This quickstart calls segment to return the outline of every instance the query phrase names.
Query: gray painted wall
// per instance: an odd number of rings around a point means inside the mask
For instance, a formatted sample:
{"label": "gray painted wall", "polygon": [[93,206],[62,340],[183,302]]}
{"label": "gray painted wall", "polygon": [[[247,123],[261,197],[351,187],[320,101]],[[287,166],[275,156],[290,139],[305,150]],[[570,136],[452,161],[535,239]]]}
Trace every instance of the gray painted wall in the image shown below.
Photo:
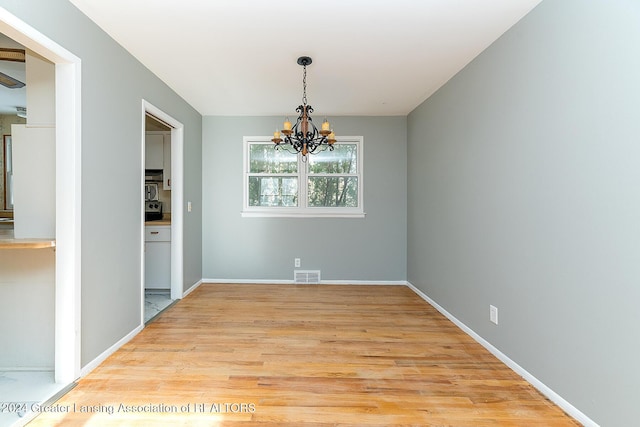
{"label": "gray painted wall", "polygon": [[184,283],[187,288],[201,278],[201,214],[198,207],[201,203],[201,115],[191,107],[66,0],[40,0],[20,1],[0,0],[0,5],[82,59],[82,325],[82,365],[86,365],[140,324],[141,221],[140,178],[142,121],[141,116],[143,98],[184,124],[185,152],[185,201],[193,200],[194,212],[185,215],[184,238]]}
{"label": "gray painted wall", "polygon": [[[596,422],[604,426],[627,426],[636,423],[640,369],[637,358],[640,348],[640,142],[639,102],[640,98],[640,2],[628,0],[546,0],[408,117],[408,280],[492,344]],[[499,307],[499,327],[489,322],[489,303]]]}
{"label": "gray painted wall", "polygon": [[321,269],[322,280],[353,280],[394,281],[406,279],[406,117],[330,117],[336,132],[343,135],[364,136],[364,219],[344,218],[241,218],[243,187],[243,136],[269,135],[281,124],[283,117],[216,117],[208,116],[203,118],[203,277],[207,279],[264,280],[293,280],[294,258],[301,257],[301,269]]}

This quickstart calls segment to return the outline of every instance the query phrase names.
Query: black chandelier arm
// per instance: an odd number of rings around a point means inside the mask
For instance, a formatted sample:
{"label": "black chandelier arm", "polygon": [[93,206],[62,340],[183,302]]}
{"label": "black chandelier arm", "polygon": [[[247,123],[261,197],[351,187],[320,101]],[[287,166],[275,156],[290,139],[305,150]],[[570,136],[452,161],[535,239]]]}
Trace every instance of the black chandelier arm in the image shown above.
{"label": "black chandelier arm", "polygon": [[[308,114],[314,110],[311,106],[304,106],[301,105],[295,110],[301,113],[297,119],[295,124],[292,129],[292,135],[294,135],[296,139],[309,141],[318,138],[320,134],[312,119]],[[305,107],[306,107],[307,129],[306,134],[303,129],[301,129],[304,118],[304,114]]]}
{"label": "black chandelier arm", "polygon": [[306,134],[305,134],[301,131],[299,131],[295,130],[292,136],[299,140],[308,142],[316,139],[320,136],[317,130],[318,129],[312,128],[312,130],[308,130]]}
{"label": "black chandelier arm", "polygon": [[[275,145],[275,149],[277,150],[281,150],[281,149],[291,154],[299,154],[299,150],[298,150],[291,144],[285,138],[284,142]],[[288,148],[291,147],[291,149]]]}
{"label": "black chandelier arm", "polygon": [[[286,136],[283,141],[275,145],[276,150],[282,149],[292,154],[297,154],[301,152],[305,141]],[[316,140],[310,140],[306,141],[308,154],[314,154],[328,150],[333,152],[334,148],[333,144],[328,144],[326,137],[323,136]]]}
{"label": "black chandelier arm", "polygon": [[326,143],[326,138],[323,137],[323,141],[317,143],[315,146],[313,150],[308,151],[312,154],[316,154],[327,150],[332,151],[334,150],[334,146],[330,144]]}
{"label": "black chandelier arm", "polygon": [[296,110],[300,115],[300,117],[301,117],[304,110],[306,109],[308,115],[314,112],[314,110],[312,106],[307,104],[302,104],[297,107]]}
{"label": "black chandelier arm", "polygon": [[289,136],[284,139],[288,143],[298,152],[302,151],[303,145],[303,141],[297,138],[293,138]]}
{"label": "black chandelier arm", "polygon": [[[322,135],[313,139],[298,138],[297,136],[293,135],[291,136],[285,136],[284,140],[276,144],[276,149],[282,148],[293,154],[302,152],[305,145],[308,153],[313,154],[327,150],[332,151],[334,150],[334,146],[329,141],[327,137]],[[287,146],[293,147],[294,152],[290,151]]]}

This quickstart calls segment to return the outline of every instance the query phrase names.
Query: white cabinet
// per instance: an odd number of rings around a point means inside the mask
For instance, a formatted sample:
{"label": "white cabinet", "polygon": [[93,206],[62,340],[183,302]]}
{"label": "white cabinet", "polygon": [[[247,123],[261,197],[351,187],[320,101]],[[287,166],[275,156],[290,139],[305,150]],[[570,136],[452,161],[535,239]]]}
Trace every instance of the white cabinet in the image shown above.
{"label": "white cabinet", "polygon": [[55,238],[55,229],[56,207],[55,168],[56,148],[55,127],[28,127],[24,125],[12,124],[12,145],[14,216],[14,233],[16,238]]}
{"label": "white cabinet", "polygon": [[171,137],[170,133],[164,134],[163,145],[163,190],[171,190]]}
{"label": "white cabinet", "polygon": [[145,226],[145,288],[150,289],[171,289],[171,226]]}
{"label": "white cabinet", "polygon": [[154,169],[161,170],[164,166],[164,137],[162,134],[148,132],[145,136],[145,169]]}
{"label": "white cabinet", "polygon": [[171,132],[155,131],[150,131],[145,133],[145,169],[163,170],[163,190],[171,190]]}

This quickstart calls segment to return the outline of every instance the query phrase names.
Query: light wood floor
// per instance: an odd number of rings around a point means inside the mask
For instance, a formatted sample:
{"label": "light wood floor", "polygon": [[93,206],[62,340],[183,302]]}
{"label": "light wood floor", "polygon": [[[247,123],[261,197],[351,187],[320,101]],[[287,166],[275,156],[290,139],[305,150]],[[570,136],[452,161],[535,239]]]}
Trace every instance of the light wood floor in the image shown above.
{"label": "light wood floor", "polygon": [[42,413],[28,427],[49,426],[253,426],[570,426],[579,425],[405,286],[229,285],[204,285],[168,310],[86,377],[51,409],[71,413]]}

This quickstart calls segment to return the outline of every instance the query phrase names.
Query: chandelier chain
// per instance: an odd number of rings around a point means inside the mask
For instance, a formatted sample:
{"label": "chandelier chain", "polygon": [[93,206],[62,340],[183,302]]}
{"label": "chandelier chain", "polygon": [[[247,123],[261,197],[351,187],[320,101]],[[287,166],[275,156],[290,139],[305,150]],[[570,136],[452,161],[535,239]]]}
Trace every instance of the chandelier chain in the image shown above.
{"label": "chandelier chain", "polygon": [[303,105],[307,105],[307,101],[306,88],[307,87],[306,78],[307,73],[306,72],[306,65],[304,65],[303,68],[303,95],[302,102],[303,100]]}

